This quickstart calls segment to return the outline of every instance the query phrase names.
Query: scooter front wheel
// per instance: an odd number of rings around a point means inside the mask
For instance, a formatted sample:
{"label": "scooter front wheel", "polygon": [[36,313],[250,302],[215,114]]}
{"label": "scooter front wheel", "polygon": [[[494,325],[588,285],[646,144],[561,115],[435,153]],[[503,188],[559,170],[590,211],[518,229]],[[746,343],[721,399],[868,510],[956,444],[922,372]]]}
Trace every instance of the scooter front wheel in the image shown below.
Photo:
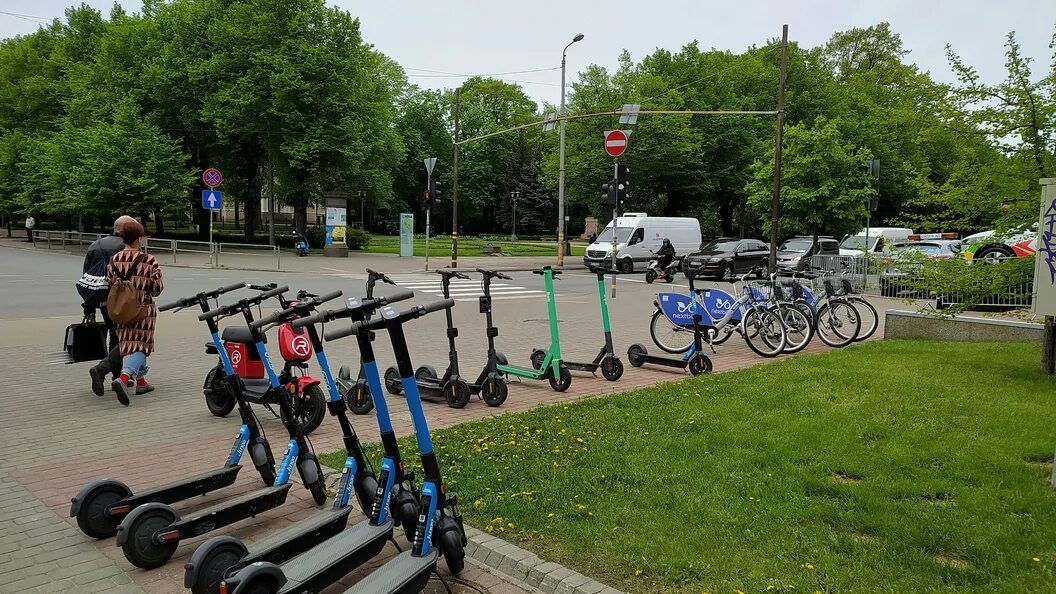
{"label": "scooter front wheel", "polygon": [[480,394],[485,403],[491,407],[496,407],[502,405],[508,397],[508,387],[505,381],[501,377],[493,376],[488,376],[481,385]]}
{"label": "scooter front wheel", "polygon": [[144,569],[152,569],[164,565],[174,554],[178,546],[178,541],[173,541],[159,546],[153,542],[153,534],[179,520],[177,514],[171,509],[166,507],[147,510],[137,516],[129,527],[129,534],[122,547],[123,552],[127,560],[137,567]]}
{"label": "scooter front wheel", "polygon": [[618,381],[622,376],[624,371],[624,367],[620,359],[614,356],[607,356],[601,363],[601,370],[604,378],[610,381]]}
{"label": "scooter front wheel", "polygon": [[374,407],[372,396],[368,385],[364,382],[357,382],[350,387],[344,397],[349,408],[354,414],[361,415],[370,413]]}
{"label": "scooter front wheel", "polygon": [[472,394],[469,386],[463,379],[459,378],[450,381],[444,386],[443,393],[445,400],[449,407],[459,409],[464,408],[469,402]]}
{"label": "scooter front wheel", "polygon": [[533,349],[530,359],[533,369],[541,369],[542,365],[545,360],[546,352],[545,350],[536,348],[537,349]]}
{"label": "scooter front wheel", "polygon": [[552,389],[558,392],[565,392],[571,385],[572,381],[572,377],[569,370],[566,366],[562,365],[559,368],[559,374],[557,378],[552,375],[549,376],[548,380]]}
{"label": "scooter front wheel", "polygon": [[384,376],[384,382],[386,391],[394,395],[398,395],[402,393],[402,382],[398,370],[394,367],[390,367],[386,369]]}
{"label": "scooter front wheel", "polygon": [[691,374],[695,376],[711,372],[713,368],[710,358],[702,354],[699,353],[689,361],[688,368]]}

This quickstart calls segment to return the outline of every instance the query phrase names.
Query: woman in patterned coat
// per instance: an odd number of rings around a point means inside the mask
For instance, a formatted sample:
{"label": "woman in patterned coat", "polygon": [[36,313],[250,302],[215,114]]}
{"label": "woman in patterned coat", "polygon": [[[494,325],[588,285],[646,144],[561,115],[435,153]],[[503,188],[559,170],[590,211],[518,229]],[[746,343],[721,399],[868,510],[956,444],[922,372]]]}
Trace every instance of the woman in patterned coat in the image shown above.
{"label": "woman in patterned coat", "polygon": [[126,406],[130,405],[128,396],[134,385],[136,394],[142,394],[153,390],[153,386],[146,381],[147,358],[153,351],[157,308],[152,299],[160,295],[164,288],[159,264],[153,256],[141,252],[142,239],[145,234],[144,227],[134,219],[124,224],[120,232],[125,248],[112,257],[108,273],[110,284],[116,282],[118,275],[127,276],[146,302],[150,304],[149,313],[140,321],[130,324],[118,324],[117,332],[120,352],[123,359],[120,377],[113,382],[112,386],[120,403]]}

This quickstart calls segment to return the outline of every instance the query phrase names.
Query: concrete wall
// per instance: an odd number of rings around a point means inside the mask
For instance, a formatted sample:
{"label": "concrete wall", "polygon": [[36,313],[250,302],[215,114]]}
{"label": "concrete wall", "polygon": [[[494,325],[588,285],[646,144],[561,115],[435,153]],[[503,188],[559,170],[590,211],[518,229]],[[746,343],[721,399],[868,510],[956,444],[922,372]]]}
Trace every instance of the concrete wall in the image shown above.
{"label": "concrete wall", "polygon": [[911,311],[895,310],[887,310],[885,319],[884,338],[891,338],[981,342],[985,341],[1006,342],[1041,342],[1043,334],[1043,325],[1034,323],[1006,320],[1000,320],[969,316],[955,316],[947,318],[939,318]]}

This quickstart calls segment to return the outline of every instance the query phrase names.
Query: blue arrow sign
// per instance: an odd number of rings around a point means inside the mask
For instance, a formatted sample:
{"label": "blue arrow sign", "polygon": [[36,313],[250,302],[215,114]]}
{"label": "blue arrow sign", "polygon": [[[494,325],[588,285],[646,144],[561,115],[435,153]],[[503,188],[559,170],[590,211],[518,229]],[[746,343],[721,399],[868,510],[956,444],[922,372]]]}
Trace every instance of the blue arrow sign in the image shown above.
{"label": "blue arrow sign", "polygon": [[202,209],[217,210],[222,209],[222,192],[217,190],[210,189],[202,191]]}

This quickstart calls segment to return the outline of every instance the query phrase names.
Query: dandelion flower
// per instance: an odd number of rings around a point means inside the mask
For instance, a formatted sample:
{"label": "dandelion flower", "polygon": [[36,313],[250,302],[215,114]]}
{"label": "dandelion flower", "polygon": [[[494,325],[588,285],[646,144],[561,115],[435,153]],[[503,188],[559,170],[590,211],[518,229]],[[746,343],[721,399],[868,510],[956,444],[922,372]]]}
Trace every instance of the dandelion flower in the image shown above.
{"label": "dandelion flower", "polygon": [[1039,557],[1033,557],[1033,561],[1035,562],[1039,562],[1041,561]]}

